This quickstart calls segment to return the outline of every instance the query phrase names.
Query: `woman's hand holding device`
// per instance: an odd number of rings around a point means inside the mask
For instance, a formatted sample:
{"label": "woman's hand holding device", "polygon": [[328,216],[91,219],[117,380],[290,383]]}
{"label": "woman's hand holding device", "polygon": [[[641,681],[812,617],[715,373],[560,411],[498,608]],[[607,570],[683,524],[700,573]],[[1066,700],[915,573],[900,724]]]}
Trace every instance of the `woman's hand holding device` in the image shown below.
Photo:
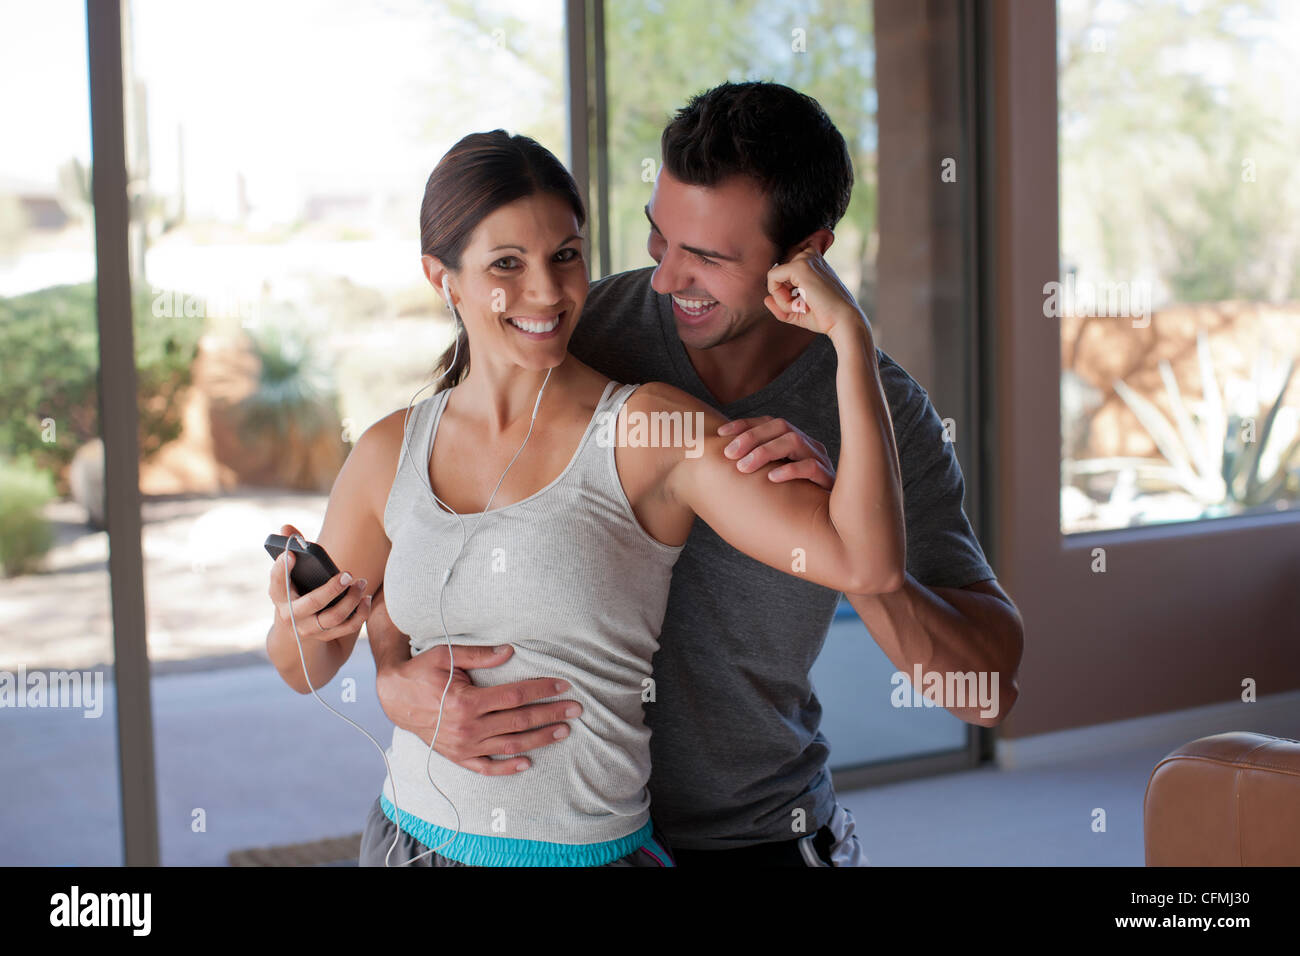
{"label": "woman's hand holding device", "polygon": [[[288,627],[291,608],[294,620],[300,625],[299,635],[321,641],[331,641],[358,635],[368,615],[371,600],[366,594],[366,579],[354,580],[349,572],[339,572],[322,548],[306,541],[293,525],[282,525],[280,535],[269,536],[265,546],[269,553],[278,554],[271,570],[269,594],[278,611],[280,621]],[[289,563],[291,580],[286,593],[285,561]],[[311,588],[301,594],[300,588]]]}
{"label": "woman's hand holding device", "polygon": [[349,655],[370,612],[371,599],[365,594],[366,580],[347,582],[320,545],[307,542],[292,525],[283,525],[281,535],[270,535],[263,546],[275,559],[271,571],[269,593],[277,612],[267,638],[268,657],[286,682],[299,693],[305,694],[329,681]]}

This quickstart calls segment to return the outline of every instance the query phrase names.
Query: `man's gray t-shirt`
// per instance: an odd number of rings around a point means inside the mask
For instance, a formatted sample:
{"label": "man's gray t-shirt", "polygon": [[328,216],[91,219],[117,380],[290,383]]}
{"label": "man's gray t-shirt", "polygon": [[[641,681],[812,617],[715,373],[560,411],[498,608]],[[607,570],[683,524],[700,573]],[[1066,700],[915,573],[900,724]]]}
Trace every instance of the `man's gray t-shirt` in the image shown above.
{"label": "man's gray t-shirt", "polygon": [[[651,735],[651,814],[673,846],[685,849],[724,849],[798,837],[794,822],[802,817],[809,835],[829,821],[835,800],[826,763],[831,746],[818,729],[822,711],[808,674],[822,647],[841,593],[775,570],[733,549],[698,517],[675,567],[658,651],[653,658],[656,699],[643,705]],[[700,380],[676,332],[669,297],[652,291],[652,267],[609,276],[593,284],[569,347],[573,356],[623,384],[664,381],[693,395],[732,419],[765,415],[782,418],[825,445],[832,462],[838,461],[840,439],[836,387],[837,356],[829,338],[820,336],[766,387],[731,404],[719,405]],[[890,408],[903,481],[908,574],[929,587],[961,587],[995,577],[962,509],[964,485],[958,462],[927,392],[884,352],[878,350],[879,373]]]}

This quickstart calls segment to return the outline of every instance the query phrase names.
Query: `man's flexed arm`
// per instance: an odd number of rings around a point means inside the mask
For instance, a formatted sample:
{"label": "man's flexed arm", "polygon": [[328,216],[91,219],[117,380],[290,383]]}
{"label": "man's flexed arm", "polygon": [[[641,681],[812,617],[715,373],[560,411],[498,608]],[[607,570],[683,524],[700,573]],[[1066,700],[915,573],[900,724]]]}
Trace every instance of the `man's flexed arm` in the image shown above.
{"label": "man's flexed arm", "polygon": [[670,411],[696,415],[705,430],[702,454],[677,458],[663,478],[663,497],[704,520],[728,545],[769,566],[836,590],[872,593],[897,589],[903,580],[906,552],[901,488],[889,412],[880,382],[876,351],[869,321],[824,261],[811,249],[804,249],[787,263],[775,266],[768,273],[769,294],[764,304],[781,320],[829,336],[837,354],[836,389],[842,436],[836,484],[828,493],[813,482],[764,480],[739,473],[727,458],[736,442],[719,431],[723,423],[715,410],[678,389],[655,382],[646,389],[645,401],[662,400]]}
{"label": "man's flexed arm", "polygon": [[435,751],[463,767],[487,775],[504,775],[526,770],[532,763],[526,756],[511,760],[494,760],[490,757],[520,754],[562,740],[570,732],[565,720],[581,715],[581,705],[571,700],[531,703],[569,690],[567,682],[552,678],[538,678],[487,688],[475,687],[467,671],[502,664],[514,654],[509,644],[496,648],[462,645],[438,645],[412,658],[408,636],[401,633],[388,615],[382,588],[375,596],[366,627],[375,662],[377,696],[386,715],[398,727],[417,735],[429,745],[437,728]]}
{"label": "man's flexed arm", "polygon": [[[962,721],[990,727],[1001,723],[1019,696],[1018,671],[1024,647],[1024,624],[1018,609],[994,578],[961,587],[927,587],[907,573],[903,587],[884,594],[844,594],[890,661],[911,680],[917,664],[924,673],[955,674],[986,673],[989,687],[996,673],[998,692],[995,713],[989,715],[982,706],[950,707],[946,708]],[[736,436],[735,446],[726,453],[738,461],[737,469],[749,473],[772,461],[789,460],[768,475],[775,482],[804,478],[828,489],[834,485],[835,471],[824,446],[784,420],[764,416],[730,422],[725,433]],[[948,500],[960,503],[964,493],[958,485],[949,491]],[[969,533],[963,521],[960,532]]]}

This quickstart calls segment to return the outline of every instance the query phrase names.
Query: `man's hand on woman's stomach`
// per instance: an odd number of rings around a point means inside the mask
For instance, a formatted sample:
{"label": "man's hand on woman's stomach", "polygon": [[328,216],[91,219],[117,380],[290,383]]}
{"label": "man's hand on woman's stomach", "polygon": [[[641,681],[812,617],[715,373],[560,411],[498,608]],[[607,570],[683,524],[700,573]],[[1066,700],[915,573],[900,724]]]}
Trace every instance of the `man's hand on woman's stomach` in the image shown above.
{"label": "man's hand on woman's stomach", "polygon": [[[370,641],[385,650],[377,655],[377,693],[384,712],[396,726],[420,737],[428,745],[437,731],[435,751],[461,766],[485,775],[508,775],[528,769],[532,762],[521,754],[564,739],[570,733],[566,720],[581,715],[581,705],[571,700],[532,703],[568,691],[568,682],[555,678],[537,678],[489,687],[475,687],[467,671],[501,665],[514,654],[509,644],[498,648],[464,645],[438,644],[411,658],[408,638],[399,631],[388,615],[382,589],[376,596],[366,627]],[[439,726],[439,703],[442,702],[442,720]],[[498,760],[494,756],[513,758]]]}

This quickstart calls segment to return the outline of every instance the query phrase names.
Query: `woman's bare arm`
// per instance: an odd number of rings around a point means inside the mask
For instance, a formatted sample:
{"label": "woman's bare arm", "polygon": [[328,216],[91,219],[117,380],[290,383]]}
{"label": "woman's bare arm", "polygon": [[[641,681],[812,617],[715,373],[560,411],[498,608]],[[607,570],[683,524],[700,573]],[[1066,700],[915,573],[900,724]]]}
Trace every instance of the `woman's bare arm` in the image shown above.
{"label": "woman's bare arm", "polygon": [[[334,482],[320,534],[317,539],[341,571],[351,575],[353,592],[329,610],[312,613],[340,592],[339,578],[293,601],[294,622],[289,621],[282,556],[273,567],[270,593],[276,606],[274,621],[267,638],[267,654],[285,682],[301,694],[311,692],[302,668],[305,659],[312,687],[318,688],[331,681],[350,656],[369,611],[369,599],[380,589],[391,545],[383,527],[382,511],[391,488],[400,445],[403,413],[398,411],[371,426],[358,439]],[[302,656],[294,634],[293,622],[301,639]]]}

